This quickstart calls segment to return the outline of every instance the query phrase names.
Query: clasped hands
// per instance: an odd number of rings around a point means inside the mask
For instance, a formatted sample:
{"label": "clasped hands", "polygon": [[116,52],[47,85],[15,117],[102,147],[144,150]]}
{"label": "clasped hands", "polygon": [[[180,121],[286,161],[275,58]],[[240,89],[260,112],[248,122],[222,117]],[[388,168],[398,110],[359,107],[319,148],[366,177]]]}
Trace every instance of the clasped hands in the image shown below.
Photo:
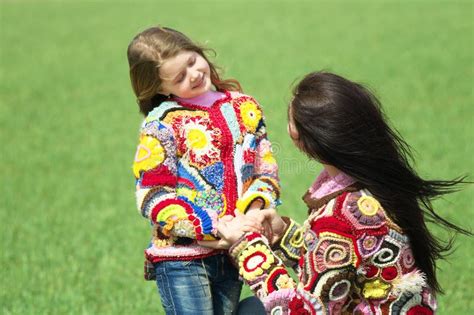
{"label": "clasped hands", "polygon": [[263,209],[258,208],[248,210],[245,215],[237,211],[235,217],[228,215],[223,217],[218,221],[217,228],[217,234],[220,239],[213,241],[199,241],[198,243],[202,246],[219,249],[227,249],[233,245],[241,236],[248,232],[256,232],[265,236],[272,245],[279,240],[280,240],[286,228],[286,224],[274,209]]}

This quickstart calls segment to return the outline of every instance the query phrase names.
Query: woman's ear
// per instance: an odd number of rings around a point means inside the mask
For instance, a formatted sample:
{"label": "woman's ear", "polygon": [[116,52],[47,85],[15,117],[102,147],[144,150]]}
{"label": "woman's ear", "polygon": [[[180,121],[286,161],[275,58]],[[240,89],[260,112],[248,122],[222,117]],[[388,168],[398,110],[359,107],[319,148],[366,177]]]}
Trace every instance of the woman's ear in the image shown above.
{"label": "woman's ear", "polygon": [[291,139],[295,141],[299,140],[299,134],[294,124],[290,121],[289,121],[287,125],[287,131]]}

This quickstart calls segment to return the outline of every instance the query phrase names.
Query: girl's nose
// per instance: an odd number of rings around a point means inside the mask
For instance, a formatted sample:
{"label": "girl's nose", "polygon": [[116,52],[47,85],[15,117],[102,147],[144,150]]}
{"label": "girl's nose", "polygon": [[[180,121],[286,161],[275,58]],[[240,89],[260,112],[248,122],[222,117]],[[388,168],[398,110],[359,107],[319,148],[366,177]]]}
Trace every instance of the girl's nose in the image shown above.
{"label": "girl's nose", "polygon": [[195,82],[199,77],[199,72],[197,71],[193,71],[191,75],[191,82]]}

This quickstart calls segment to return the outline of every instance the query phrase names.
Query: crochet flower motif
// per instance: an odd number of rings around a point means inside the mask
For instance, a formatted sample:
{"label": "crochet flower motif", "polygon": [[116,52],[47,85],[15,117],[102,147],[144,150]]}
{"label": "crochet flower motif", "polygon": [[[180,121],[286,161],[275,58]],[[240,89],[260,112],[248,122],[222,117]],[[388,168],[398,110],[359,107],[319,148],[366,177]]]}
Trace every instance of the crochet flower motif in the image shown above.
{"label": "crochet flower motif", "polygon": [[369,227],[374,227],[372,228],[381,227],[384,223],[386,218],[379,202],[374,198],[370,196],[365,195],[361,196],[358,194],[350,194],[346,201],[346,206],[344,211],[347,211],[347,215],[352,224],[358,229],[361,229]]}
{"label": "crochet flower motif", "polygon": [[382,244],[383,238],[379,236],[365,234],[357,240],[357,243],[359,251],[362,257],[368,257],[373,254],[379,249],[381,244]]}
{"label": "crochet flower motif", "polygon": [[240,108],[241,118],[244,125],[249,132],[255,132],[262,117],[262,113],[254,102],[250,100],[243,102],[240,106]]}
{"label": "crochet flower motif", "polygon": [[315,252],[314,251],[315,259],[315,270],[320,273],[326,270],[350,265],[355,261],[353,243],[352,245],[352,240],[343,236],[332,233],[321,233],[319,242]]}
{"label": "crochet flower motif", "polygon": [[146,135],[142,135],[136,152],[133,167],[133,171],[136,178],[140,178],[140,172],[150,170],[154,168],[163,162],[165,158],[165,153],[164,149],[159,140],[151,136]]}
{"label": "crochet flower motif", "polygon": [[405,247],[402,252],[400,262],[401,262],[401,266],[405,272],[408,272],[412,270],[415,264],[415,262],[413,254],[410,248],[409,247]]}
{"label": "crochet flower motif", "polygon": [[277,163],[273,155],[270,141],[263,138],[260,142],[257,154],[258,156],[258,163],[256,166],[256,172],[261,174],[265,173],[269,173],[271,174],[276,172],[277,168]]}
{"label": "crochet flower motif", "polygon": [[239,266],[242,271],[242,276],[248,281],[253,279],[258,276],[262,275],[265,270],[269,269],[274,262],[274,257],[272,253],[265,245],[261,244],[257,244],[248,246],[239,256]]}
{"label": "crochet flower motif", "polygon": [[212,127],[208,118],[197,116],[191,117],[177,117],[173,122],[174,129],[178,131],[180,135],[178,142],[178,149],[181,154],[188,152],[190,159],[190,164],[200,168],[200,169],[220,160],[218,145],[221,135],[221,130]]}
{"label": "crochet flower motif", "polygon": [[364,215],[369,216],[374,216],[377,212],[380,207],[380,205],[378,201],[372,197],[370,196],[362,196],[357,202],[359,209]]}

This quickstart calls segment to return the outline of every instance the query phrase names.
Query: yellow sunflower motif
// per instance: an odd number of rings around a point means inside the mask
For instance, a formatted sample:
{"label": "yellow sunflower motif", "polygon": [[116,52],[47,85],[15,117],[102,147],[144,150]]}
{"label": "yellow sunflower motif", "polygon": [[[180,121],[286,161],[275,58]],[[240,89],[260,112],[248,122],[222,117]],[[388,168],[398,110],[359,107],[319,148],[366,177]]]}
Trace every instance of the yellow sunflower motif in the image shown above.
{"label": "yellow sunflower motif", "polygon": [[377,212],[380,207],[380,203],[374,198],[370,196],[362,196],[357,202],[359,210],[365,215],[368,216],[374,216]]}
{"label": "yellow sunflower motif", "polygon": [[197,129],[190,129],[187,133],[187,143],[189,147],[195,150],[201,150],[205,148],[208,144],[209,143],[208,136],[203,130],[199,129],[195,128]]}
{"label": "yellow sunflower motif", "polygon": [[240,107],[241,117],[244,124],[248,131],[253,132],[255,132],[258,125],[262,117],[262,114],[255,103],[251,101],[245,101],[247,102],[242,103]]}
{"label": "yellow sunflower motif", "polygon": [[220,138],[220,130],[215,128],[214,129],[207,126],[205,121],[189,121],[181,132],[181,134],[185,140],[185,147],[189,149],[190,159],[191,165],[201,168],[206,166],[219,159],[220,155],[220,151],[216,148],[215,142]]}
{"label": "yellow sunflower motif", "polygon": [[367,299],[381,299],[386,298],[388,294],[391,287],[390,284],[384,282],[379,279],[375,279],[377,280],[370,281],[365,283],[362,292],[363,296]]}
{"label": "yellow sunflower motif", "polygon": [[257,244],[248,246],[248,248],[243,251],[239,257],[239,266],[242,271],[242,276],[247,280],[251,280],[258,276],[262,275],[265,270],[269,269],[274,261],[274,257],[271,251],[267,247],[262,244]]}
{"label": "yellow sunflower motif", "polygon": [[136,178],[140,178],[140,172],[150,170],[154,168],[163,162],[165,158],[165,153],[164,149],[159,140],[151,136],[146,135],[142,135],[136,152],[133,167],[133,171]]}

